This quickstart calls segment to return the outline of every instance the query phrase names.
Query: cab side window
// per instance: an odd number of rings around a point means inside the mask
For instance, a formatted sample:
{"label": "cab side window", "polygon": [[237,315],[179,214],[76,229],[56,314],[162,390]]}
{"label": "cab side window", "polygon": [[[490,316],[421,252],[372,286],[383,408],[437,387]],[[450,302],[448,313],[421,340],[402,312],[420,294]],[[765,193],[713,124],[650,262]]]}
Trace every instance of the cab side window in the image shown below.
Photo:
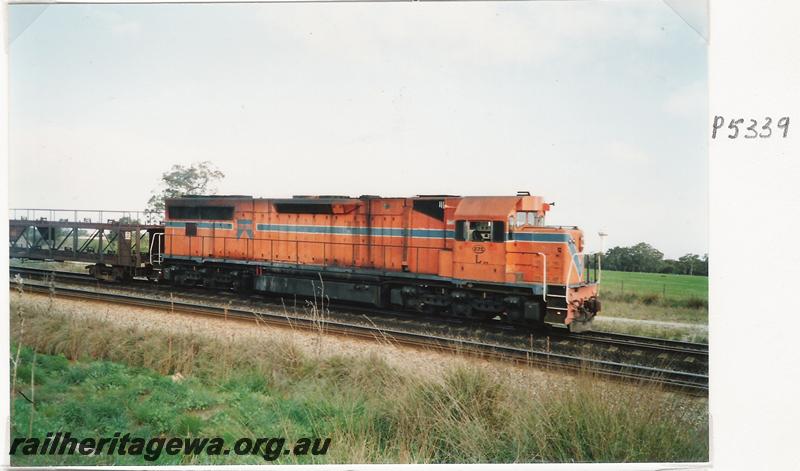
{"label": "cab side window", "polygon": [[501,242],[505,241],[505,223],[502,221],[456,221],[455,228],[455,240],[459,241],[482,242]]}
{"label": "cab side window", "polygon": [[467,240],[475,242],[486,242],[492,239],[492,221],[470,221],[467,232]]}
{"label": "cab side window", "polygon": [[458,220],[455,224],[455,240],[460,241],[466,241],[466,221]]}
{"label": "cab side window", "polygon": [[504,222],[500,221],[492,222],[492,239],[491,237],[492,242],[504,242],[505,240],[504,226]]}

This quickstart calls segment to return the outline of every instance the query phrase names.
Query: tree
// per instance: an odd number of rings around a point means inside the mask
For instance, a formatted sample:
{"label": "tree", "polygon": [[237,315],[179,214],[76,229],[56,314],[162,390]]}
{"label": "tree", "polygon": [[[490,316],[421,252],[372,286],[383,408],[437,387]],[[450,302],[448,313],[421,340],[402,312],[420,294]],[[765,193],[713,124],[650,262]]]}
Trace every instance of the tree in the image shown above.
{"label": "tree", "polygon": [[709,272],[709,264],[708,255],[709,254],[705,253],[700,261],[700,263],[695,271],[695,274],[699,275],[708,276]]}
{"label": "tree", "polygon": [[209,161],[195,162],[188,166],[178,165],[173,165],[169,171],[162,174],[160,190],[154,190],[152,195],[148,201],[147,211],[161,213],[165,208],[164,199],[186,195],[214,194],[218,190],[211,185],[226,176]]}
{"label": "tree", "polygon": [[657,272],[662,265],[663,253],[648,244],[641,242],[632,247],[631,247],[633,262],[632,271],[645,272]]}
{"label": "tree", "polygon": [[678,261],[673,259],[666,259],[662,261],[661,269],[659,269],[659,273],[668,274],[676,273],[680,273],[680,265]]}
{"label": "tree", "polygon": [[695,254],[687,254],[677,259],[681,267],[681,273],[691,275],[695,274],[700,267],[701,269],[702,262],[699,256]]}
{"label": "tree", "polygon": [[[601,256],[605,257],[600,251],[592,253],[586,254],[585,259],[585,266],[590,269],[594,269],[597,268],[597,262]],[[605,258],[603,258],[602,265],[603,268],[607,268]]]}
{"label": "tree", "polygon": [[631,247],[615,247],[607,251],[602,263],[604,268],[610,270],[645,272],[658,272],[662,265],[663,253],[648,244],[642,242]]}

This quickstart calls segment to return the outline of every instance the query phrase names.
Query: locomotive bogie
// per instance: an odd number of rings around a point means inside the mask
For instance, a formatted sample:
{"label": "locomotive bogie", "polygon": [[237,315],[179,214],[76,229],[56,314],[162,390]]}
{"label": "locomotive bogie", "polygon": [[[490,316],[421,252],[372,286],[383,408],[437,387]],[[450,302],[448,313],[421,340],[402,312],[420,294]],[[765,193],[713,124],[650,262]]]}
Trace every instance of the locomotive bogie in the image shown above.
{"label": "locomotive bogie", "polygon": [[540,326],[544,320],[543,297],[518,291],[509,291],[500,286],[477,286],[473,283],[461,286],[451,283],[429,283],[424,280],[391,279],[375,277],[362,278],[352,274],[343,274],[351,279],[335,278],[283,269],[278,272],[272,272],[269,267],[259,267],[248,270],[235,265],[214,264],[168,263],[163,270],[165,280],[178,285],[253,292],[277,296],[301,297],[325,305],[331,300],[381,307],[386,307],[446,317],[474,319],[499,319],[508,323],[530,326]]}

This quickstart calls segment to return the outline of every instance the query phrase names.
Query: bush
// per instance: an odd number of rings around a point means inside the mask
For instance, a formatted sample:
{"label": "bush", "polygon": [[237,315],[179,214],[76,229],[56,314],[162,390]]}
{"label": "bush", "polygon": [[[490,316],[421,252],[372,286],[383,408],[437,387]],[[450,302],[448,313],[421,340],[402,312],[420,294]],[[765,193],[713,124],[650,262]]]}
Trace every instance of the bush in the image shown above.
{"label": "bush", "polygon": [[682,408],[676,403],[663,399],[655,386],[641,385],[635,388],[621,386],[612,386],[596,381],[590,373],[579,377],[572,387],[559,387],[560,391],[542,397],[534,410],[521,414],[521,432],[533,438],[532,448],[537,449],[539,459],[544,461],[613,462],[680,461],[691,460],[690,456],[707,456],[708,427],[686,427],[692,420],[692,412]]}
{"label": "bush", "polygon": [[600,296],[601,300],[606,300],[631,304],[660,305],[665,307],[699,309],[708,309],[708,304],[707,300],[694,296],[684,299],[680,299],[665,297],[660,293],[655,292],[647,293],[622,292],[611,290],[603,290],[601,287]]}
{"label": "bush", "polygon": [[708,309],[708,300],[692,296],[686,302],[687,307],[698,309]]}
{"label": "bush", "polygon": [[640,297],[641,302],[646,305],[652,305],[657,303],[661,300],[660,296],[654,293],[650,293],[642,295]]}

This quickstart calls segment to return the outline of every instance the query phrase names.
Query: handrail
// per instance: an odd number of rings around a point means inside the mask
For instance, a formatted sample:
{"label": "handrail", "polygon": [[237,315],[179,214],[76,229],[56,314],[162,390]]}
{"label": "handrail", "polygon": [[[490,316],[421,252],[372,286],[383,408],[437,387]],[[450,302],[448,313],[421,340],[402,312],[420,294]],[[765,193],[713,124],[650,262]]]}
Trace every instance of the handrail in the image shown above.
{"label": "handrail", "polygon": [[[164,233],[154,233],[150,240],[149,259],[152,266],[154,264],[153,260],[154,248],[156,245],[156,241],[164,237]],[[162,255],[160,252],[158,258],[158,263],[161,263],[162,259]],[[157,245],[160,247],[160,244]]]}
{"label": "handrail", "polygon": [[118,210],[96,209],[76,209],[72,208],[68,209],[62,208],[9,208],[8,211],[48,211],[71,212],[108,212],[112,213],[114,212],[119,213],[123,212],[128,213],[153,213],[164,212],[162,211],[136,210]]}
{"label": "handrail", "polygon": [[542,252],[532,252],[532,254],[538,255],[542,256],[543,260],[543,298],[546,302],[547,292],[547,261],[546,254]]}
{"label": "handrail", "polygon": [[[598,274],[596,282],[599,285],[601,281],[602,275],[602,256],[603,256],[602,252],[598,254],[597,255],[597,260]],[[599,292],[599,287],[598,290]]]}
{"label": "handrail", "polygon": [[[583,281],[581,272],[578,267],[575,263],[575,257],[570,256],[570,264],[567,275],[566,279],[565,288],[565,302],[568,309],[569,305],[569,299],[570,281],[573,265],[578,273],[579,282]],[[575,255],[583,255],[581,253]]]}
{"label": "handrail", "polygon": [[164,211],[138,210],[114,210],[92,209],[63,209],[41,208],[8,208],[9,219],[33,221],[43,220],[57,222],[78,222],[107,223],[110,216],[116,221],[127,217],[131,221],[131,225],[158,225],[164,218]]}

